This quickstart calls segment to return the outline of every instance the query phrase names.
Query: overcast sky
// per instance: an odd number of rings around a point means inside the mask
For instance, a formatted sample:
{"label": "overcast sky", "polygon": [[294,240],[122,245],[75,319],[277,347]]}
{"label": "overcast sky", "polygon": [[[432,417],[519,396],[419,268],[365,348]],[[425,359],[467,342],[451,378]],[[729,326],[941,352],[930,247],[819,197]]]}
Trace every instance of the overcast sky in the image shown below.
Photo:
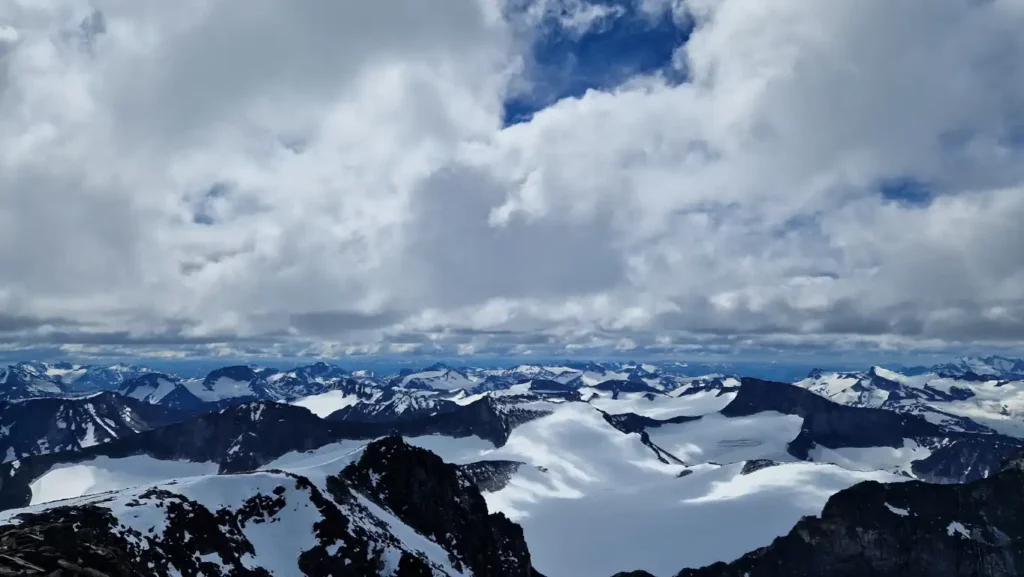
{"label": "overcast sky", "polygon": [[1024,340],[1024,7],[1020,0],[551,0],[3,0],[0,4],[0,350],[160,354],[346,355],[370,353],[644,355],[948,352],[987,349],[1015,352]]}

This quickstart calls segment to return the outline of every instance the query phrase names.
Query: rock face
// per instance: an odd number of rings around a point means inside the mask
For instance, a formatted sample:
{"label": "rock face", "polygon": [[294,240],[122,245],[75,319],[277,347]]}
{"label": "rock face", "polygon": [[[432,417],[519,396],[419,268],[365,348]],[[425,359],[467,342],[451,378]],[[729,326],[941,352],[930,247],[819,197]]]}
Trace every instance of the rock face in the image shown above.
{"label": "rock face", "polygon": [[431,452],[406,445],[399,437],[391,437],[373,443],[374,450],[365,451],[359,461],[345,468],[341,476],[358,490],[376,502],[392,511],[416,531],[442,546],[453,555],[452,564],[457,570],[470,570],[475,577],[527,577],[534,575],[522,529],[501,513],[489,514],[485,501],[471,480],[454,466],[447,464]]}
{"label": "rock face", "polygon": [[385,577],[453,576],[469,570],[477,577],[536,576],[520,527],[500,515],[489,515],[479,491],[455,469],[427,451],[410,447],[395,437],[369,444],[359,460],[317,482],[303,476],[280,472],[200,478],[155,487],[132,489],[90,497],[74,504],[17,514],[13,523],[0,526],[0,574],[35,575],[144,576],[190,575],[207,577],[293,575],[355,577]]}
{"label": "rock face", "polygon": [[719,563],[700,569],[685,569],[676,577],[808,577],[826,575],[833,577],[1010,577],[1024,573],[1024,472],[1013,466],[988,478],[963,485],[937,485],[917,481],[889,484],[865,482],[838,493],[829,499],[820,517],[806,517],[786,536],[729,564]]}
{"label": "rock face", "polygon": [[496,492],[507,486],[513,476],[523,464],[517,461],[499,460],[490,460],[466,464],[458,466],[462,474],[466,476],[482,492]]}
{"label": "rock face", "polygon": [[775,411],[780,413],[798,415],[804,418],[804,426],[800,436],[793,443],[790,452],[799,458],[806,459],[805,452],[813,442],[826,447],[901,447],[905,438],[936,436],[942,435],[941,429],[920,417],[901,414],[886,410],[840,405],[806,390],[790,385],[749,378],[743,378],[737,396],[721,413],[729,417],[746,416],[763,411]]}

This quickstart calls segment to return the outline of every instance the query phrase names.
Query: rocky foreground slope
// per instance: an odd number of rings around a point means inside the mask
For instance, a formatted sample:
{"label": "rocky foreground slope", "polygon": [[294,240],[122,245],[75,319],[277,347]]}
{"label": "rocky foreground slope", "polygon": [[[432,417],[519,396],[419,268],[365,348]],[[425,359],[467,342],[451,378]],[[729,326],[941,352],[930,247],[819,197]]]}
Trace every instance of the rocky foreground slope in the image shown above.
{"label": "rocky foreground slope", "polygon": [[330,472],[327,468],[310,470],[308,476],[279,471],[201,477],[96,495],[5,513],[0,530],[0,575],[171,576],[250,576],[293,575],[353,577],[409,577],[473,575],[477,577],[536,577],[521,528],[501,514],[489,514],[481,494],[464,474],[428,451],[409,446],[395,436],[372,443]]}
{"label": "rocky foreground slope", "polygon": [[866,577],[1010,577],[1024,574],[1024,472],[1019,458],[993,476],[963,485],[942,485],[913,481],[890,484],[865,481],[830,497],[820,517],[805,517],[785,536],[730,563],[718,563],[704,568],[683,570],[676,577]]}

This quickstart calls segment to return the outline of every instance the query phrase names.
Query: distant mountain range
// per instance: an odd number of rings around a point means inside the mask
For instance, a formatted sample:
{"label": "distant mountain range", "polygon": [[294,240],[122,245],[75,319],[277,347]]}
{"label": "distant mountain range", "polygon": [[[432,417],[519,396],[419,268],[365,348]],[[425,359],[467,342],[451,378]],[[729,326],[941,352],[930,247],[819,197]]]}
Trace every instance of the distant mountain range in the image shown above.
{"label": "distant mountain range", "polygon": [[[1020,361],[992,357],[899,371],[872,366],[857,372],[814,371],[791,384],[723,374],[688,375],[675,364],[579,363],[482,368],[438,364],[385,376],[321,363],[282,370],[228,365],[195,379],[134,366],[98,367],[20,363],[0,371],[0,570],[35,567],[41,575],[78,563],[107,574],[310,575],[356,574],[361,575],[547,575],[684,575],[959,575],[948,562],[902,555],[896,571],[869,561],[909,543],[925,552],[948,525],[953,549],[978,568],[1019,554],[1000,539],[1024,539],[1024,531],[991,512],[998,499],[1017,509],[1022,478],[1014,471],[1024,445],[1024,380],[1019,379]],[[77,528],[89,530],[95,549],[82,549],[66,536]],[[969,511],[950,512],[941,502],[966,494]],[[872,531],[876,541],[844,538],[850,532]],[[39,547],[39,539],[64,539],[59,546]],[[808,534],[820,552],[803,550]]]}

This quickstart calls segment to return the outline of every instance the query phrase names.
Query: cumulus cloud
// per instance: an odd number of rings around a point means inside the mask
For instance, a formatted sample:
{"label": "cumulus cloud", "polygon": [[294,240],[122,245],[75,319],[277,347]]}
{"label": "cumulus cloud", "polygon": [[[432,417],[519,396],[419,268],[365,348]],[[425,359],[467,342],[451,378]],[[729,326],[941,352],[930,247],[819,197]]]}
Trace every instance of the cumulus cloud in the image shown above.
{"label": "cumulus cloud", "polygon": [[[532,35],[545,17],[581,31],[615,20],[629,3],[382,0],[368,3],[262,0],[186,0],[170,3],[117,0],[9,1],[0,7],[0,342],[28,346],[180,347],[204,355],[223,347],[260,354],[483,353],[649,352],[666,355],[747,350],[953,349],[970,345],[1015,347],[1024,342],[1024,237],[1019,224],[1024,216],[1024,10],[1011,0],[845,0],[828,4],[791,0],[636,0],[644,13],[694,27],[674,60],[688,75],[682,83],[654,74],[557,102],[523,123],[503,126],[503,100],[521,89]],[[912,202],[882,186],[895,180],[923,183],[930,195]]]}

